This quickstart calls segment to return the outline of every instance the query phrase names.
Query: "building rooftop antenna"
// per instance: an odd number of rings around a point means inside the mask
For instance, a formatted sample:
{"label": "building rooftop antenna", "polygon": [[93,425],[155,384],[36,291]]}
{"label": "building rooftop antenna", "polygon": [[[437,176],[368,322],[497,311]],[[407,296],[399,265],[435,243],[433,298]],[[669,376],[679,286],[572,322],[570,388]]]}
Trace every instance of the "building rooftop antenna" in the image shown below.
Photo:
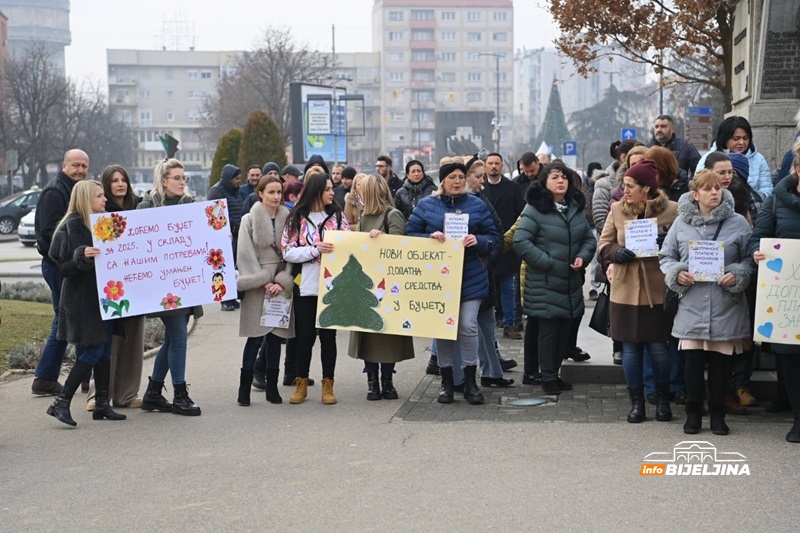
{"label": "building rooftop antenna", "polygon": [[164,50],[191,51],[195,50],[196,41],[195,26],[194,20],[190,19],[185,11],[179,11],[170,16],[164,15],[162,19],[161,50]]}

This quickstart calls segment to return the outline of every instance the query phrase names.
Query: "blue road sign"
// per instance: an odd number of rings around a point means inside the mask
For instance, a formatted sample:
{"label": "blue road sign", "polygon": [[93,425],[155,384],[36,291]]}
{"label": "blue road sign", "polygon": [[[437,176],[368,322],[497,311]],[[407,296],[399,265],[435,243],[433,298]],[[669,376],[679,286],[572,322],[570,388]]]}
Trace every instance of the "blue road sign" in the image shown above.
{"label": "blue road sign", "polygon": [[708,116],[713,116],[713,109],[710,107],[688,107],[687,111],[687,115]]}
{"label": "blue road sign", "polygon": [[563,143],[562,150],[562,156],[577,156],[577,141],[567,141]]}
{"label": "blue road sign", "polygon": [[621,131],[621,139],[624,140],[636,139],[636,128],[622,128]]}

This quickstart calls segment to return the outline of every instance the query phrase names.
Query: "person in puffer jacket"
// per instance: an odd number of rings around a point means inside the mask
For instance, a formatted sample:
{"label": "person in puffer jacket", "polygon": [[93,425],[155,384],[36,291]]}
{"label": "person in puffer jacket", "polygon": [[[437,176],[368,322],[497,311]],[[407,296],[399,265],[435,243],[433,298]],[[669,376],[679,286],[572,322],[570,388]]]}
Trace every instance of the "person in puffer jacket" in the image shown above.
{"label": "person in puffer jacket", "polygon": [[411,160],[406,164],[405,169],[406,178],[403,183],[402,187],[398,190],[395,196],[395,202],[396,208],[400,210],[406,219],[410,218],[411,213],[420,200],[432,194],[436,189],[436,185],[431,177],[426,175],[423,164],[417,160]]}

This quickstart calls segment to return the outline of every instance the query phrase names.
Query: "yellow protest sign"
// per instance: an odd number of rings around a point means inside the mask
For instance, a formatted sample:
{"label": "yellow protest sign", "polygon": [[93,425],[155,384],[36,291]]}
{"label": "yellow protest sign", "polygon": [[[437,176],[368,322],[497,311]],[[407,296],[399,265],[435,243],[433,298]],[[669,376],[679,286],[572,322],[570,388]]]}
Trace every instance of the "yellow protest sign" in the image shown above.
{"label": "yellow protest sign", "polygon": [[800,240],[788,239],[772,239],[762,238],[760,244],[760,250],[767,258],[759,263],[755,315],[755,328],[754,341],[788,344],[800,344]]}
{"label": "yellow protest sign", "polygon": [[464,250],[461,242],[449,241],[442,243],[433,239],[382,234],[372,240],[368,233],[331,231],[325,233],[324,240],[334,244],[334,252],[322,255],[317,318],[317,327],[456,340]]}

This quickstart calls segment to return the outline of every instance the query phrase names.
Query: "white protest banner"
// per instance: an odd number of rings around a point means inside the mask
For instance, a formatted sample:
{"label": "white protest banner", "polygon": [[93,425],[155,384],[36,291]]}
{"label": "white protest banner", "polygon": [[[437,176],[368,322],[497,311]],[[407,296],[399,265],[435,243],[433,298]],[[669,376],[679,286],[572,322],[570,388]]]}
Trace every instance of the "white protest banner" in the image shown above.
{"label": "white protest banner", "polygon": [[100,310],[104,320],[127,316],[133,316],[224,301],[236,295],[236,288],[230,231],[225,200],[218,200],[156,208],[91,215],[91,221],[94,246],[100,248],[102,254],[95,258],[95,266]]}
{"label": "white protest banner", "polygon": [[690,240],[689,245],[689,253],[688,257],[689,269],[696,282],[718,282],[724,275],[725,266],[724,249],[724,242],[713,241],[709,240]]}
{"label": "white protest banner", "polygon": [[265,297],[263,302],[260,323],[261,327],[288,328],[290,323],[292,300],[292,290],[287,290],[277,296],[271,298],[265,290]]}
{"label": "white protest banner", "polygon": [[634,252],[637,257],[652,257],[657,256],[659,251],[657,243],[657,238],[658,234],[656,218],[625,220],[625,247]]}
{"label": "white protest banner", "polygon": [[446,239],[461,241],[469,234],[469,214],[465,213],[445,213],[444,228],[444,232]]}
{"label": "white protest banner", "polygon": [[800,345],[800,276],[800,240],[790,239],[761,239],[760,250],[767,258],[759,263],[754,322],[755,326],[754,340],[764,342]]}

